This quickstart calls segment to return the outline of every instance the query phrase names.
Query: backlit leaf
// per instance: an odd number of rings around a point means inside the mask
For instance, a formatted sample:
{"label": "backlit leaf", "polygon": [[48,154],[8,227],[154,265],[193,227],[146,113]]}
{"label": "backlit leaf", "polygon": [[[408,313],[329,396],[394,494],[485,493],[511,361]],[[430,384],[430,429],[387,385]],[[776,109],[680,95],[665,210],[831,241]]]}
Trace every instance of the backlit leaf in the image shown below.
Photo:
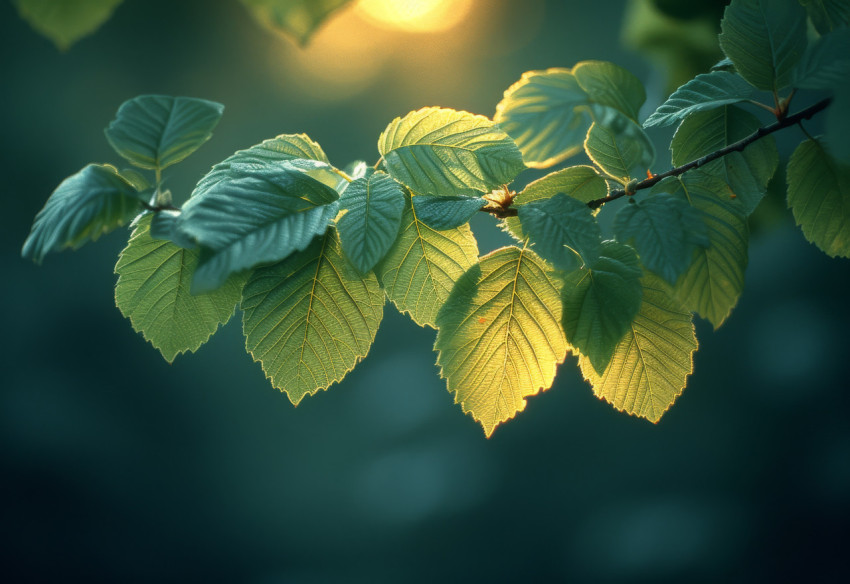
{"label": "backlit leaf", "polygon": [[632,170],[636,168],[647,170],[654,159],[655,153],[651,142],[639,127],[635,125],[632,133],[628,135],[622,134],[618,135],[598,123],[593,123],[589,130],[584,145],[586,153],[596,165],[609,175],[624,184],[628,182]]}
{"label": "backlit leaf", "polygon": [[447,196],[415,195],[412,200],[418,218],[427,225],[438,230],[444,230],[458,227],[468,222],[487,202],[483,197],[474,197],[461,195]]}
{"label": "backlit leaf", "polygon": [[421,221],[408,197],[405,207],[398,237],[384,258],[375,268],[375,272],[388,297],[400,311],[408,313],[417,325],[434,327],[438,311],[448,297],[456,280],[477,261],[478,249],[476,241],[468,225],[463,225],[455,229],[439,230],[430,227]]}
{"label": "backlit leaf", "polygon": [[786,0],[733,0],[726,10],[721,24],[720,45],[724,52],[733,62],[738,73],[757,88],[769,91],[779,90],[789,85],[794,68],[806,48],[806,13],[798,2]]}
{"label": "backlit leaf", "polygon": [[124,316],[130,319],[134,329],[159,350],[169,363],[178,355],[188,351],[195,352],[223,324],[230,319],[240,298],[243,279],[232,278],[216,291],[208,294],[192,295],[190,289],[192,275],[198,263],[199,253],[194,250],[183,249],[170,242],[153,239],[149,232],[152,215],[147,215],[139,221],[126,248],[122,251],[115,269],[118,279],[115,292],[116,304]]}
{"label": "backlit leaf", "polygon": [[240,0],[246,7],[258,23],[275,32],[281,32],[292,37],[302,45],[306,45],[310,38],[331,13],[348,4],[351,0]]}
{"label": "backlit leaf", "polygon": [[117,153],[138,167],[149,169],[163,169],[186,158],[210,138],[223,113],[224,106],[216,102],[195,98],[158,95],[143,95],[124,102],[120,107],[115,118],[105,130],[106,138]]}
{"label": "backlit leaf", "polygon": [[844,29],[825,35],[809,47],[802,57],[794,71],[793,84],[796,88],[836,90],[850,75],[850,30]]}
{"label": "backlit leaf", "polygon": [[380,136],[378,146],[389,174],[417,193],[435,195],[476,195],[481,192],[488,192],[504,184],[508,184],[525,168],[519,151],[514,141],[488,118],[460,111],[432,107],[420,109],[390,123]]}
{"label": "backlit leaf", "polygon": [[101,235],[129,222],[142,210],[142,202],[133,186],[122,177],[114,167],[107,165],[90,164],[77,173],[65,179],[53,192],[43,208],[37,215],[29,235],[22,248],[22,256],[40,263],[48,252],[71,248],[76,249],[88,241],[94,241]]}
{"label": "backlit leaf", "polygon": [[602,374],[597,373],[587,357],[581,356],[578,361],[584,377],[591,383],[595,395],[607,401],[619,410],[657,422],[681,393],[693,368],[693,354],[698,347],[690,314],[671,294],[668,286],[655,276],[647,273],[641,281],[643,291],[640,309],[626,333],[617,345],[608,366]]}
{"label": "backlit leaf", "polygon": [[438,352],[437,362],[450,392],[455,393],[455,401],[483,427],[485,433],[489,438],[497,425],[513,417],[525,408],[525,398],[551,386],[555,376],[557,365],[563,361],[567,348],[561,327],[561,304],[556,283],[550,278],[545,264],[533,252],[508,246],[485,256],[458,280],[449,298],[437,317],[438,332],[435,347]]}
{"label": "backlit leaf", "polygon": [[537,253],[561,270],[569,271],[596,260],[599,256],[601,248],[601,230],[591,210],[586,204],[561,192],[551,198],[530,202],[518,208],[518,215],[523,231],[529,239]]}
{"label": "backlit leaf", "polygon": [[340,381],[369,351],[383,315],[384,296],[373,273],[362,276],[343,254],[335,230],[331,229],[323,236],[315,238],[308,248],[274,264],[256,269],[244,287],[241,306],[247,350],[261,366],[274,387],[286,392],[292,403],[297,405],[303,398]]}
{"label": "backlit leaf", "polygon": [[21,17],[25,20],[37,31],[50,39],[61,50],[66,50],[79,39],[92,33],[100,27],[123,0],[13,0]]}
{"label": "backlit leaf", "polygon": [[646,98],[645,90],[640,80],[627,70],[612,63],[600,61],[584,61],[575,65],[572,71],[581,88],[587,95],[591,103],[612,108],[621,113],[632,122],[637,123],[639,111]]}
{"label": "backlit leaf", "polygon": [[807,240],[814,244],[831,257],[850,257],[850,165],[840,163],[830,156],[818,140],[806,140],[798,146],[788,163],[788,204],[792,211],[796,222],[801,228]]}
{"label": "backlit leaf", "polygon": [[753,94],[754,88],[737,74],[724,71],[715,71],[707,74],[702,74],[677,89],[644,123],[644,127],[659,126],[666,126],[679,122],[694,112],[712,109],[722,105],[730,104],[746,100]]}

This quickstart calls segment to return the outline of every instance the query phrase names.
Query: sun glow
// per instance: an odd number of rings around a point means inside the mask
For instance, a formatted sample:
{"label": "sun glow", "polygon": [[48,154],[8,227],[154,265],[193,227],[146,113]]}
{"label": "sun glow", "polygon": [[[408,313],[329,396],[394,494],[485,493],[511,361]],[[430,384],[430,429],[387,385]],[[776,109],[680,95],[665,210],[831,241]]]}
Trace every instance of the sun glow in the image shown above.
{"label": "sun glow", "polygon": [[367,19],[376,25],[384,28],[424,33],[442,32],[450,29],[459,24],[467,15],[472,4],[472,0],[360,0],[356,7],[357,11]]}

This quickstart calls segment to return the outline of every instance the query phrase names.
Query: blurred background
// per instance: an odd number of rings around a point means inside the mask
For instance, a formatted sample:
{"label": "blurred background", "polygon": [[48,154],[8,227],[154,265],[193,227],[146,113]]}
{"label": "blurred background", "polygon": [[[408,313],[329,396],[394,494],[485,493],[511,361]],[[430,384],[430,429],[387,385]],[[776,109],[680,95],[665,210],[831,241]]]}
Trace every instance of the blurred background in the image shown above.
{"label": "blurred background", "polygon": [[[479,426],[455,405],[434,365],[433,330],[419,328],[389,304],[371,354],[341,384],[292,406],[244,351],[238,315],[198,352],[168,365],[113,307],[114,262],[128,235],[122,229],[75,253],[51,254],[40,268],[20,258],[20,249],[35,214],[58,183],[90,161],[120,163],[101,132],[124,100],[146,92],[201,97],[225,103],[226,112],[211,141],[166,174],[167,185],[181,201],[210,166],[235,151],[282,133],[305,132],[318,142],[338,167],[356,159],[377,160],[376,138],[391,119],[423,106],[440,105],[492,116],[504,90],[527,70],[572,65],[583,59],[610,60],[633,71],[647,84],[647,116],[678,82],[704,71],[718,58],[715,36],[722,3],[595,0],[587,3],[534,0],[437,0],[414,20],[376,1],[338,11],[305,49],[260,27],[237,1],[126,0],[100,30],[62,53],[21,20],[10,2],[0,3],[2,170],[2,356],[0,406],[1,565],[7,582],[243,582],[255,584],[346,582],[541,582],[846,581],[850,500],[850,398],[846,369],[850,312],[847,260],[831,260],[804,240],[782,202],[783,177],[755,216],[746,290],[728,322],[716,332],[702,320],[696,328],[701,344],[687,389],[657,426],[615,411],[594,396],[569,356],[551,390],[529,399],[526,410],[486,440]],[[507,243],[488,215],[473,222],[483,253]],[[659,171],[669,167],[669,133],[656,131]],[[790,129],[777,138],[784,159],[801,137]]]}

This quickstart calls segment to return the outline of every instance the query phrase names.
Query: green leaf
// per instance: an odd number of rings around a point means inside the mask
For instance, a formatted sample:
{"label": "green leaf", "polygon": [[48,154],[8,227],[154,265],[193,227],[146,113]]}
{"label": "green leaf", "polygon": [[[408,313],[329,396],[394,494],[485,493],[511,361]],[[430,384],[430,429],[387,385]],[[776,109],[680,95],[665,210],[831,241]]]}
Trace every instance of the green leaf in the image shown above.
{"label": "green leaf", "polygon": [[631,243],[635,248],[644,266],[671,284],[675,284],[681,274],[689,268],[696,246],[706,247],[710,245],[707,230],[700,211],[690,205],[684,200],[663,193],[659,193],[622,207],[615,217],[614,224],[614,231],[618,240],[624,243]]}
{"label": "green leaf", "polygon": [[525,398],[550,387],[555,377],[557,365],[564,360],[567,348],[561,327],[561,305],[557,285],[551,278],[544,263],[531,252],[508,246],[485,256],[458,280],[448,300],[437,316],[438,331],[435,348],[438,352],[437,362],[450,392],[455,393],[455,401],[483,427],[486,436],[490,436],[497,425],[513,417],[525,408]]}
{"label": "green leaf", "polygon": [[794,70],[793,83],[795,88],[835,90],[850,76],[850,30],[839,30],[822,37],[808,48]]}
{"label": "green leaf", "polygon": [[46,253],[67,248],[77,249],[88,241],[94,241],[101,235],[129,222],[142,210],[142,202],[132,185],[122,178],[114,167],[107,165],[90,164],[77,173],[65,179],[53,192],[43,208],[37,215],[29,235],[23,246],[22,256],[41,264]]}
{"label": "green leaf", "polygon": [[315,235],[323,233],[338,210],[336,202],[338,195],[335,190],[303,173],[287,161],[264,169],[235,165],[230,168],[233,177],[217,182],[187,202],[178,221],[177,229],[181,237],[188,237],[206,249],[193,279],[193,292],[198,293],[212,290],[223,283],[232,273],[264,263],[279,261],[295,251],[305,249]]}
{"label": "green leaf", "polygon": [[369,272],[386,253],[397,237],[405,204],[404,192],[400,184],[383,172],[377,172],[366,178],[360,178],[351,182],[340,202],[341,208],[348,211],[336,222],[342,247],[346,256],[361,273]]}
{"label": "green leaf", "polygon": [[171,363],[178,354],[189,351],[194,352],[222,325],[230,319],[240,299],[242,280],[233,278],[218,290],[209,294],[195,295],[189,294],[192,275],[198,263],[199,252],[181,248],[167,241],[153,239],[150,234],[151,214],[140,219],[126,248],[122,251],[115,269],[118,279],[115,292],[116,305],[131,322],[134,330],[141,333]]}
{"label": "green leaf", "polygon": [[748,227],[745,217],[722,195],[727,187],[721,179],[697,171],[691,171],[680,177],[666,180],[653,187],[653,193],[668,193],[687,202],[700,213],[707,232],[709,243],[708,247],[698,247],[687,270],[677,281],[674,291],[687,308],[709,320],[716,329],[724,322],[736,304],[744,286],[744,276],[748,258]]}
{"label": "green leaf", "polygon": [[807,47],[805,10],[796,1],[784,0],[733,0],[726,10],[721,24],[720,45],[724,52],[733,62],[738,73],[758,89],[773,91],[781,89],[790,84],[794,68]]}
{"label": "green leaf", "polygon": [[487,192],[510,182],[525,168],[519,151],[513,140],[486,117],[459,111],[431,107],[412,112],[391,122],[380,137],[378,146],[389,174],[419,194],[442,195],[475,195],[479,192]]}
{"label": "green leaf", "polygon": [[[597,170],[590,166],[573,166],[553,172],[528,184],[514,199],[513,206],[518,207],[534,201],[550,198],[559,193],[564,193],[576,199],[585,203],[604,197],[608,194],[608,182],[600,176]],[[509,217],[504,220],[504,227],[521,243],[526,237],[522,229],[520,221],[517,217]]]}
{"label": "green leaf", "polygon": [[434,327],[437,313],[448,297],[456,280],[477,261],[478,253],[477,243],[468,225],[448,230],[437,230],[422,223],[408,197],[407,199],[398,238],[384,258],[375,268],[376,275],[388,298],[403,312],[408,313],[418,325]]}
{"label": "green leaf", "polygon": [[149,234],[153,239],[169,241],[182,248],[189,249],[195,249],[198,247],[194,239],[184,235],[180,232],[179,228],[182,212],[174,210],[163,210],[152,214],[150,223]]}
{"label": "green leaf", "polygon": [[612,241],[607,241],[603,243],[601,255],[591,266],[565,274],[562,291],[563,315],[563,326],[568,343],[589,359],[596,371],[603,373],[610,361],[616,347],[628,330],[641,305],[642,289],[640,282],[642,271],[635,251],[628,246]]}
{"label": "green leaf", "polygon": [[285,391],[293,404],[297,405],[303,398],[342,380],[369,351],[383,316],[384,296],[373,273],[361,276],[343,254],[335,230],[329,230],[324,236],[316,238],[308,248],[277,263],[256,269],[244,287],[241,306],[247,351],[258,361],[275,388]]}
{"label": "green leaf", "polygon": [[333,12],[348,4],[350,0],[240,0],[246,7],[257,22],[271,31],[283,33],[292,37],[301,45],[306,45],[314,33]]}
{"label": "green leaf", "polygon": [[831,257],[850,257],[850,165],[840,163],[830,156],[819,141],[810,139],[805,141],[798,146],[788,163],[788,204],[792,211],[796,222],[801,228],[807,240],[815,245]]}
{"label": "green leaf", "polygon": [[66,50],[79,39],[96,31],[109,17],[122,0],[13,0],[21,18],[26,21],[38,32],[47,37],[61,50]]}
{"label": "green leaf", "polygon": [[708,74],[702,74],[677,89],[644,123],[643,127],[660,126],[665,126],[680,122],[692,113],[715,108],[722,105],[730,104],[746,100],[753,94],[754,88],[737,74],[724,71],[716,71]]}
{"label": "green leaf", "polygon": [[516,142],[527,165],[534,168],[547,168],[581,151],[591,120],[603,116],[608,110],[637,124],[637,113],[645,98],[645,93],[640,81],[627,71],[610,63],[594,61],[578,63],[573,69],[554,68],[542,71],[531,71],[524,74],[520,80],[505,91],[504,97],[497,107],[495,120]]}
{"label": "green leaf", "polygon": [[161,170],[186,158],[210,138],[223,113],[224,106],[218,103],[196,98],[155,95],[142,95],[125,102],[120,106],[115,118],[105,130],[107,140],[117,153],[138,167]]}
{"label": "green leaf", "polygon": [[657,422],[681,393],[693,368],[693,354],[698,346],[690,314],[671,294],[668,286],[650,273],[642,278],[643,296],[640,309],[628,331],[615,348],[613,356],[603,374],[597,374],[588,357],[579,357],[579,365],[585,378],[591,383],[595,395],[607,401],[619,410]]}
{"label": "green leaf", "polygon": [[824,35],[840,28],[850,26],[850,4],[845,0],[802,0],[801,2],[806,8],[808,15],[819,34]]}
{"label": "green leaf", "polygon": [[417,195],[412,198],[412,202],[416,210],[417,216],[422,222],[436,230],[444,230],[458,227],[468,222],[488,202],[482,197],[473,197],[460,195],[448,196]]}
{"label": "green leaf", "polygon": [[518,207],[518,215],[523,231],[528,237],[535,251],[558,268],[565,271],[573,270],[584,264],[593,263],[599,256],[601,248],[601,230],[591,210],[586,204],[563,193],[560,193],[548,199],[542,199]]}
{"label": "green leaf", "polygon": [[617,134],[597,123],[593,123],[589,130],[584,145],[586,153],[596,165],[613,178],[624,184],[628,182],[631,175],[631,170],[638,167],[644,170],[648,169],[655,157],[654,147],[646,135],[638,126],[634,125],[634,131],[631,135]]}
{"label": "green leaf", "polygon": [[[722,195],[733,203],[733,207],[746,216],[753,212],[767,191],[767,184],[777,168],[779,159],[774,138],[767,136],[751,144],[742,152],[733,152],[700,168],[701,172],[721,178],[727,186]],[[723,106],[709,111],[698,112],[688,117],[678,128],[671,144],[673,165],[679,166],[700,158],[745,138],[757,130],[761,124],[755,116],[735,106]]]}

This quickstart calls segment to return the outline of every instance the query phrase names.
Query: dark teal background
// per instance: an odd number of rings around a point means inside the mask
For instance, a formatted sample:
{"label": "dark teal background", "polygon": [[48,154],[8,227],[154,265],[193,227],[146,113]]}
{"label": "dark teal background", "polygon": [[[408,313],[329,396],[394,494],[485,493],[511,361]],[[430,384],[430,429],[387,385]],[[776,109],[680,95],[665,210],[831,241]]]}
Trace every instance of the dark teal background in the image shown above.
{"label": "dark teal background", "polygon": [[[10,2],[0,4],[2,168],[2,352],[0,418],[2,569],[9,582],[245,582],[253,584],[347,582],[719,582],[834,582],[846,578],[850,483],[848,368],[848,260],[831,260],[805,241],[787,212],[753,236],[745,292],[728,323],[716,332],[702,320],[696,324],[701,345],[687,389],[657,426],[617,412],[594,396],[569,356],[551,390],[530,399],[526,411],[485,440],[479,426],[455,405],[434,365],[433,330],[419,328],[388,304],[372,353],[341,383],[293,408],[244,351],[237,317],[198,352],[168,365],[114,308],[112,267],[128,233],[122,229],[75,253],[52,254],[40,268],[20,258],[20,249],[34,216],[58,182],[91,161],[120,163],[101,133],[122,101],[142,93],[189,95],[221,101],[227,110],[211,141],[169,173],[169,185],[181,199],[212,164],[233,152],[280,133],[307,132],[339,166],[360,157],[375,161],[377,135],[392,118],[425,105],[440,105],[491,115],[504,90],[527,70],[564,65],[591,58],[612,60],[639,75],[650,87],[646,114],[663,99],[663,74],[619,42],[622,2],[478,2],[504,10],[504,27],[477,44],[470,84],[440,82],[441,60],[421,54],[416,66],[436,81],[417,93],[399,91],[390,75],[356,96],[328,104],[290,97],[298,76],[272,79],[267,54],[297,49],[256,26],[237,2],[127,0],[99,31],[62,54],[18,18]],[[473,222],[485,252],[504,242],[488,216]],[[792,128],[778,139],[784,158],[802,135]],[[512,28],[532,31],[522,43],[501,46]],[[664,170],[670,157],[661,146],[657,168]],[[655,131],[660,146],[670,135]]]}

